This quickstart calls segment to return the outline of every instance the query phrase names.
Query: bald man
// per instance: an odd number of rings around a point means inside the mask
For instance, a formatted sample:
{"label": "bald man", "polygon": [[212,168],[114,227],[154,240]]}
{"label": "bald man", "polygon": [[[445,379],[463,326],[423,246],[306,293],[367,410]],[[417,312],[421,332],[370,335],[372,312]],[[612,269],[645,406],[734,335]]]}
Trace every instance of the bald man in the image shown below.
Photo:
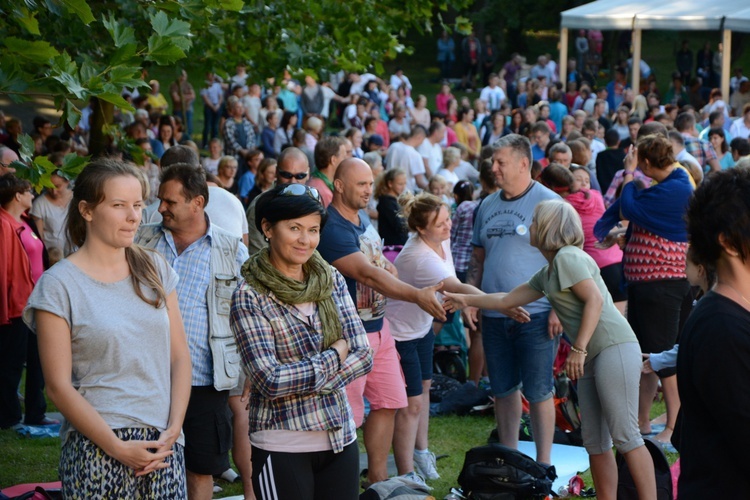
{"label": "bald man", "polygon": [[322,233],[318,250],[323,257],[344,275],[352,298],[356,305],[375,355],[372,372],[347,386],[347,392],[357,426],[361,425],[364,414],[363,395],[367,397],[371,410],[364,429],[364,441],[368,456],[368,480],[371,484],[388,478],[386,463],[393,436],[396,410],[408,406],[405,385],[394,341],[384,318],[386,297],[415,303],[434,317],[445,321],[445,314],[435,294],[442,284],[422,289],[415,288],[397,279],[395,268],[382,254],[381,239],[364,210],[372,194],[373,178],[369,165],[360,159],[350,158],[341,162],[335,174],[333,200],[328,209],[329,218]]}
{"label": "bald man", "polygon": [[19,160],[19,158],[15,151],[9,148],[4,146],[0,146],[0,176],[4,175],[7,173],[15,173],[16,169],[9,165],[14,161]]}

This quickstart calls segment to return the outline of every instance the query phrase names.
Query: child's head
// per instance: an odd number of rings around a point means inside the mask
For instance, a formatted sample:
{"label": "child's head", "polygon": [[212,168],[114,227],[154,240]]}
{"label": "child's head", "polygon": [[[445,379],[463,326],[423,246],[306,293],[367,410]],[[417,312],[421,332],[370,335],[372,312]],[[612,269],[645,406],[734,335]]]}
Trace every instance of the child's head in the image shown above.
{"label": "child's head", "polygon": [[447,185],[447,180],[443,176],[439,175],[435,175],[430,178],[428,186],[428,191],[432,194],[437,196],[441,196],[446,193]]}
{"label": "child's head", "polygon": [[709,289],[712,288],[716,281],[716,273],[712,266],[707,266],[699,262],[694,248],[691,245],[688,249],[686,256],[686,275],[689,282],[692,286],[699,286],[704,293],[708,292]]}
{"label": "child's head", "polygon": [[570,171],[572,172],[575,179],[577,182],[579,189],[591,190],[591,179],[589,170],[585,167],[581,166],[571,166]]}

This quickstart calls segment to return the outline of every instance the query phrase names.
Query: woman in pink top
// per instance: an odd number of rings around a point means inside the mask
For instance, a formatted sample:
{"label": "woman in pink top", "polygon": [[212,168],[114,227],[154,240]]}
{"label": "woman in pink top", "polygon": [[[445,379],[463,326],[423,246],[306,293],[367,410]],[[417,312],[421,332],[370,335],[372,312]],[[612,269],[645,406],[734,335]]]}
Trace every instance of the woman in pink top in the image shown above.
{"label": "woman in pink top", "polygon": [[604,213],[605,209],[602,195],[598,191],[582,187],[580,183],[571,171],[559,164],[553,163],[542,171],[540,181],[547,187],[556,192],[575,208],[581,219],[585,238],[583,250],[592,257],[600,269],[601,275],[616,306],[620,312],[624,314],[627,299],[627,295],[622,287],[622,263],[623,253],[619,246],[615,245],[605,249],[597,246],[598,241],[593,232],[594,226]]}
{"label": "woman in pink top", "polygon": [[436,96],[436,107],[437,111],[441,112],[447,115],[448,113],[448,104],[450,100],[455,100],[455,98],[451,92],[449,83],[442,84],[440,92]]}
{"label": "woman in pink top", "polygon": [[17,391],[26,363],[25,404],[26,413],[24,424],[29,425],[42,425],[58,423],[45,417],[47,404],[44,395],[44,381],[38,351],[36,337],[23,322],[21,315],[35,284],[43,273],[48,263],[47,251],[35,224],[27,213],[34,198],[29,181],[17,178],[11,172],[0,177],[0,250],[0,329],[0,428],[8,428],[21,424],[22,413]]}

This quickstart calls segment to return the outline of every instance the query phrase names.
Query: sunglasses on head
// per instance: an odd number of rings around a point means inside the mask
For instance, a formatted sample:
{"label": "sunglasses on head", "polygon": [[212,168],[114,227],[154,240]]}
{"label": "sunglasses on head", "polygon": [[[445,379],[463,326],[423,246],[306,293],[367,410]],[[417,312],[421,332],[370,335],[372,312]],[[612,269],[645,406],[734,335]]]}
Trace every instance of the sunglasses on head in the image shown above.
{"label": "sunglasses on head", "polygon": [[321,197],[317,189],[313,187],[307,186],[303,184],[290,184],[280,191],[280,196],[299,196],[308,195],[316,201],[322,203]]}
{"label": "sunglasses on head", "polygon": [[293,179],[301,180],[305,179],[308,175],[306,172],[293,174],[293,173],[282,170],[277,170],[277,174],[283,178],[288,179]]}

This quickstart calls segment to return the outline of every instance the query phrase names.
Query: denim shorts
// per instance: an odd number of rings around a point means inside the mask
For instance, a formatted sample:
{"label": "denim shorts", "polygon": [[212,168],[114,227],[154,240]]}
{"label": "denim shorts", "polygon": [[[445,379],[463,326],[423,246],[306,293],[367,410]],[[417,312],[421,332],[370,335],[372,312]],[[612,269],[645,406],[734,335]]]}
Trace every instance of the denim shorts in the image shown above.
{"label": "denim shorts", "polygon": [[422,381],[431,380],[433,369],[433,353],[435,337],[431,327],[430,330],[424,337],[418,339],[406,341],[396,341],[396,348],[399,354],[401,367],[403,371],[406,384],[406,392],[408,397],[418,396],[422,394]]}
{"label": "denim shorts", "polygon": [[502,398],[510,395],[518,390],[522,390],[523,394],[530,403],[542,402],[552,397],[554,388],[553,364],[558,344],[558,338],[550,339],[548,333],[548,312],[531,314],[531,321],[527,323],[520,323],[512,319],[503,317],[497,318],[482,316],[482,337],[492,393],[497,397]]}

